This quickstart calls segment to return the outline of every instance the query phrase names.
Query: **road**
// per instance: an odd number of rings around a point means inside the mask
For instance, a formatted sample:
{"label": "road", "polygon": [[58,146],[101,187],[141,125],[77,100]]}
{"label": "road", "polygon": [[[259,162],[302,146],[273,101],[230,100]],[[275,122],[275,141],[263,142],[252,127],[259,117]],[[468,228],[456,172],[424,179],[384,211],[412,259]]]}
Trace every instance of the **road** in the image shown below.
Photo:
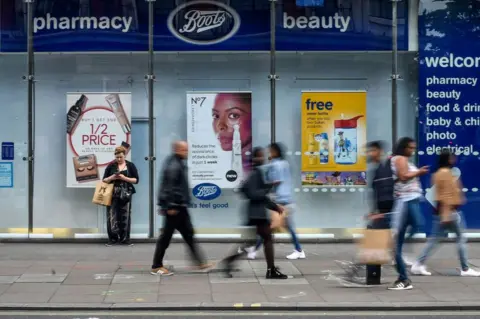
{"label": "road", "polygon": [[451,319],[455,318],[468,319],[474,319],[479,318],[480,312],[441,312],[341,312],[309,312],[305,311],[299,312],[230,312],[215,311],[217,312],[125,312],[105,313],[61,312],[57,313],[51,312],[0,312],[0,319],[103,319],[155,319],[159,318],[166,319],[178,319],[182,318],[197,319],[215,318],[222,319],[244,318],[255,319],[279,318],[292,319],[308,319],[321,317],[331,319],[378,319],[382,318],[391,319]]}

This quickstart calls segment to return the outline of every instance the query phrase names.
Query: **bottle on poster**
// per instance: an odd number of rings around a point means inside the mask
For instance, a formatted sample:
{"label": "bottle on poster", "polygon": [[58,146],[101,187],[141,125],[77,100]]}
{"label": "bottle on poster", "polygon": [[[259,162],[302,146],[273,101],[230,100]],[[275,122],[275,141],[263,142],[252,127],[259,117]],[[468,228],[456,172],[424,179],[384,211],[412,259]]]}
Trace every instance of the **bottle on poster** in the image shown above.
{"label": "bottle on poster", "polygon": [[334,148],[334,157],[335,163],[345,165],[351,165],[357,163],[358,150],[357,133],[357,122],[359,118],[363,117],[363,115],[356,116],[352,118],[348,119],[343,119],[343,113],[342,115],[342,119],[336,120],[334,122],[334,137],[335,141]]}

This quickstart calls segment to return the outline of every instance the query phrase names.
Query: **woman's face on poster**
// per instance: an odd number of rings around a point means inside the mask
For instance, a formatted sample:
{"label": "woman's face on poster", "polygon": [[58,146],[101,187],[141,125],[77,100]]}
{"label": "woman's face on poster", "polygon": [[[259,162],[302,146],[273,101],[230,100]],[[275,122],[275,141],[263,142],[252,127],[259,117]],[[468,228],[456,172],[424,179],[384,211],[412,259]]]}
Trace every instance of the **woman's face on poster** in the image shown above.
{"label": "woman's face on poster", "polygon": [[212,112],[212,126],[215,134],[220,144],[223,151],[231,151],[234,129],[234,125],[238,123],[242,146],[243,147],[251,144],[251,102],[249,102],[249,98],[242,98],[242,96],[248,93],[220,93],[216,96]]}

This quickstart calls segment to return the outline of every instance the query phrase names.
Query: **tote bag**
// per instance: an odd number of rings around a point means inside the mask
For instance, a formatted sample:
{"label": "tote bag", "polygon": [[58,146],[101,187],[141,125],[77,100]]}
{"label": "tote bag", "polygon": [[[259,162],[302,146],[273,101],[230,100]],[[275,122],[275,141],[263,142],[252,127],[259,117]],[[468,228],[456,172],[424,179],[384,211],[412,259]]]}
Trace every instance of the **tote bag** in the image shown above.
{"label": "tote bag", "polygon": [[113,193],[114,186],[113,184],[109,184],[101,181],[97,183],[94,195],[92,201],[95,204],[105,206],[111,206]]}

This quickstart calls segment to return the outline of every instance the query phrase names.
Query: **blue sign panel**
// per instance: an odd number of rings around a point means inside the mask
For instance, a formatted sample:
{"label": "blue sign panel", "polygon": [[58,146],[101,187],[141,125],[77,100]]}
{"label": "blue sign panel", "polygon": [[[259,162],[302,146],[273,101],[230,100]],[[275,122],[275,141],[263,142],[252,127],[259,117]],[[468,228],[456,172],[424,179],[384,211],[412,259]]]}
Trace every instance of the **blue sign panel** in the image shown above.
{"label": "blue sign panel", "polygon": [[11,162],[0,162],[0,188],[13,188],[13,163]]}
{"label": "blue sign panel", "polygon": [[[264,51],[270,50],[270,0],[233,0],[228,2],[217,0],[195,0],[185,1],[163,0],[154,2],[154,50],[159,51]],[[148,51],[148,2],[144,0],[35,0],[33,28],[34,36],[34,50],[38,52],[107,51]],[[362,1],[316,0],[284,0],[278,2],[276,16],[276,43],[277,49],[290,51],[391,50],[391,1],[378,0]],[[2,0],[0,4],[0,52],[25,52],[27,40],[26,33],[26,7],[22,1]],[[399,3],[399,50],[407,50],[406,0]]]}
{"label": "blue sign panel", "polygon": [[2,142],[2,151],[1,156],[2,160],[14,160],[14,143],[12,142]]}
{"label": "blue sign panel", "polygon": [[[64,0],[60,1],[48,0],[37,0],[33,2],[34,10],[33,30],[34,34],[34,50],[39,52],[58,51],[144,51],[148,50],[148,3],[143,0],[97,0],[93,1],[75,0]],[[23,1],[7,0],[0,1],[1,40],[0,49],[4,52],[25,52],[27,40],[26,8]]]}
{"label": "blue sign panel", "polygon": [[[420,54],[419,91],[420,96],[419,109],[419,166],[429,165],[434,172],[437,168],[438,153],[444,148],[448,148],[457,155],[457,164],[454,171],[462,180],[467,201],[463,211],[468,228],[480,228],[479,201],[480,180],[478,175],[480,144],[480,101],[479,97],[480,55],[480,3],[466,0],[422,0],[421,5],[421,14],[419,22],[419,44]],[[428,191],[426,197],[429,203],[425,203],[426,217],[431,216],[433,197],[432,191]],[[425,187],[430,187],[430,176],[425,176],[422,181]]]}
{"label": "blue sign panel", "polygon": [[[377,0],[369,0],[367,7],[363,1],[347,1],[325,0],[322,6],[306,7],[296,5],[294,0],[283,0],[277,9],[277,25],[276,29],[277,37],[277,49],[281,51],[299,50],[304,51],[335,51],[392,50],[392,6],[391,1]],[[408,50],[407,14],[406,1],[398,2],[398,50]]]}

